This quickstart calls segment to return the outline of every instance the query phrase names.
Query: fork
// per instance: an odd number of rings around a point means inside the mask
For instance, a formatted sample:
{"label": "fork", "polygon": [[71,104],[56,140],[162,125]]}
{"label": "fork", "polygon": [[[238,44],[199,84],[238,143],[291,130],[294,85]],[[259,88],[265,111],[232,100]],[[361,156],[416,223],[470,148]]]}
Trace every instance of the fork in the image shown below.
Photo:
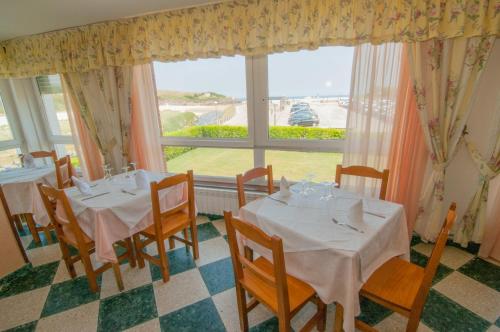
{"label": "fork", "polygon": [[364,231],[355,227],[345,223],[341,223],[337,220],[334,218],[332,218],[332,221],[336,224],[341,226],[345,226],[351,229],[360,233],[364,233]]}
{"label": "fork", "polygon": [[129,194],[135,196],[136,194],[132,192],[128,191],[124,189],[121,189],[121,192],[124,193]]}

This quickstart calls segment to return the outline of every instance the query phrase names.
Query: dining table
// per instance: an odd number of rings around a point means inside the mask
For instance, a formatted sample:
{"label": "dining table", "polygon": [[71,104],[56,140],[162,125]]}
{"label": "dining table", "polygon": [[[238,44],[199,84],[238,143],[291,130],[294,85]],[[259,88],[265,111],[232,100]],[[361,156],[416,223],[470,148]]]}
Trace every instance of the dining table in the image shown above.
{"label": "dining table", "polygon": [[[278,235],[283,241],[286,272],[291,275],[302,280],[312,286],[321,300],[326,304],[337,303],[343,307],[343,327],[345,331],[355,331],[355,317],[360,314],[359,290],[374,271],[391,258],[397,256],[409,259],[409,242],[405,212],[402,205],[387,201],[362,196],[323,184],[309,183],[304,191],[305,182],[290,186],[290,195],[283,195],[279,192],[253,201],[240,208],[239,215],[241,219],[257,226],[269,235]],[[345,205],[353,201],[362,202],[362,218],[357,223],[339,222],[338,211]],[[240,236],[239,240],[259,254],[272,262],[272,257],[270,251]]]}
{"label": "dining table", "polygon": [[53,165],[45,165],[31,168],[27,167],[10,168],[0,172],[0,183],[11,215],[17,215],[32,214],[35,222],[43,226],[47,226],[50,222],[49,218],[37,187],[38,182],[52,186],[56,186],[56,180],[55,169]]}
{"label": "dining table", "polygon": [[[142,189],[137,187],[134,172],[128,172],[112,176],[107,179],[102,179],[89,183],[91,194],[84,194],[76,187],[65,188],[65,192],[77,221],[83,232],[95,242],[96,260],[103,262],[117,262],[117,257],[113,245],[117,241],[125,239],[145,229],[153,224],[152,202],[149,188]],[[160,208],[164,210],[169,209],[181,204],[187,200],[187,186],[184,182],[171,188],[166,189],[160,192]],[[171,173],[146,171],[149,181],[158,181],[175,174]],[[56,213],[60,219],[65,219],[62,205],[57,203]]]}

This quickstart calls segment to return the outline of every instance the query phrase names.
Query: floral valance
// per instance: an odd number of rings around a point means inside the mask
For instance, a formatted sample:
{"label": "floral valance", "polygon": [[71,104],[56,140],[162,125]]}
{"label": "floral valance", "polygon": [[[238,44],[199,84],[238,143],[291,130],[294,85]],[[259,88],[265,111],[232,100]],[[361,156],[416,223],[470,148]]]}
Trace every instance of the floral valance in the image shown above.
{"label": "floral valance", "polygon": [[154,60],[170,61],[238,54],[253,55],[318,47],[324,45],[351,45],[369,42],[375,44],[398,41],[410,42],[427,40],[433,38],[452,38],[460,36],[500,35],[500,0],[429,0],[423,1],[391,0],[241,0],[230,1],[198,7],[170,11],[121,20],[99,23],[0,42],[0,77],[19,77],[53,73],[82,72],[105,66],[119,66],[145,63]]}

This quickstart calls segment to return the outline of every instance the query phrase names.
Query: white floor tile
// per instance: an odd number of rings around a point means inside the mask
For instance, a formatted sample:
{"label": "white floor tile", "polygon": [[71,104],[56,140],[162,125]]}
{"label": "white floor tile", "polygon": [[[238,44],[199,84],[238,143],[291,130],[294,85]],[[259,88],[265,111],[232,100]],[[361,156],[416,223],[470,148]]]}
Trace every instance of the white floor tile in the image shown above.
{"label": "white floor tile", "polygon": [[158,315],[161,316],[209,297],[209,293],[197,268],[191,270],[171,276],[169,281],[165,283],[161,280],[154,282],[153,285]]}
{"label": "white floor tile", "polygon": [[[145,261],[145,267],[140,269],[136,266],[135,268],[131,268],[129,264],[124,264],[120,266],[121,270],[122,278],[124,285],[124,291],[126,291],[152,282],[149,263]],[[120,293],[114,274],[113,269],[109,269],[103,273],[102,278],[102,282],[100,296],[101,299]]]}
{"label": "white floor tile", "polygon": [[[235,288],[231,288],[212,297],[214,303],[225,326],[227,331],[240,331],[238,308],[237,305]],[[249,323],[250,327],[265,321],[274,315],[266,308],[260,304],[249,313]]]}
{"label": "white floor tile", "polygon": [[[445,246],[440,262],[445,265],[453,269],[457,269],[466,263],[475,256],[465,251],[455,247],[449,246]],[[421,253],[429,257],[435,244],[424,243],[420,243],[412,248]]]}
{"label": "white floor tile", "polygon": [[6,330],[39,319],[45,303],[50,287],[49,286],[5,298],[0,300],[0,330]]}
{"label": "white floor tile", "polygon": [[225,223],[224,219],[222,219],[218,220],[212,221],[212,223],[217,230],[218,230],[221,235],[226,235],[227,233],[225,225]]}
{"label": "white floor tile", "polygon": [[205,223],[210,222],[210,220],[207,216],[199,215],[198,215],[196,219],[196,223],[199,224],[197,225]]}
{"label": "white floor tile", "polygon": [[500,293],[485,285],[458,272],[454,272],[432,287],[441,293],[459,304],[477,314],[492,323],[500,316]]}
{"label": "white floor tile", "polygon": [[[400,314],[394,313],[375,326],[378,331],[391,332],[396,332],[405,331],[408,321],[408,319]],[[431,332],[433,331],[422,322],[421,321],[417,330],[419,332]]]}
{"label": "white floor tile", "polygon": [[99,311],[99,301],[96,301],[53,315],[43,318],[38,321],[36,331],[45,332],[69,332],[73,331],[77,332],[82,331],[96,331],[97,327]]}
{"label": "white floor tile", "polygon": [[199,254],[200,252],[199,259],[195,262],[199,266],[205,265],[219,260],[230,256],[230,252],[228,244],[221,236],[216,238],[205,241],[199,243]]}
{"label": "white floor tile", "polygon": [[52,244],[52,245],[36,248],[27,251],[28,260],[29,259],[33,266],[37,266],[45,264],[51,262],[61,260],[62,256],[60,249],[59,244]]}
{"label": "white floor tile", "polygon": [[[65,281],[72,279],[71,278],[68,272],[66,265],[63,260],[61,260],[53,280],[53,284],[58,283]],[[79,276],[85,275],[85,271],[82,263],[79,261],[74,264],[75,270],[77,274],[77,278]]]}

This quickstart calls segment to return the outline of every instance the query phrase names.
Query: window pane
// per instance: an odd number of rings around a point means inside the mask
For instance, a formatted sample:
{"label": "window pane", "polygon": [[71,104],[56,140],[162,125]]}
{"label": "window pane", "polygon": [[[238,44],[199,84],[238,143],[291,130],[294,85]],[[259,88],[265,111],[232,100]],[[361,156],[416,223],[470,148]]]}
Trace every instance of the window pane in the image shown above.
{"label": "window pane", "polygon": [[213,138],[243,138],[248,136],[245,67],[245,58],[241,56],[168,63],[155,62],[154,67],[162,130],[163,136]]}
{"label": "window pane", "polygon": [[0,168],[5,169],[3,168],[20,167],[21,165],[19,155],[21,150],[17,149],[9,149],[7,150],[1,150],[0,153]]}
{"label": "window pane", "polygon": [[323,152],[303,152],[266,150],[265,157],[266,164],[271,164],[273,167],[273,176],[275,180],[279,180],[283,176],[292,181],[299,181],[305,178],[309,174],[313,175],[313,181],[317,182],[326,181],[334,181],[335,175],[336,165],[342,163],[343,153]]}
{"label": "window pane", "polygon": [[45,108],[50,129],[53,135],[72,135],[68,116],[68,110],[64,98],[61,81],[59,75],[49,75],[47,76],[40,76],[36,79]]}
{"label": "window pane", "polygon": [[0,141],[13,140],[13,134],[10,127],[6,112],[3,103],[1,96],[0,97]]}
{"label": "window pane", "polygon": [[206,148],[184,147],[165,147],[164,154],[167,161],[167,168],[169,172],[180,173],[192,169],[195,175],[221,176],[230,177],[235,177],[237,174],[242,173],[249,169],[253,168],[253,150],[245,149]]}
{"label": "window pane", "polygon": [[269,138],[274,139],[344,139],[346,124],[353,55],[353,47],[322,47],[317,50],[279,53],[268,56],[269,104]]}
{"label": "window pane", "polygon": [[76,148],[74,144],[55,144],[55,149],[58,157],[60,158],[66,155],[70,155],[72,164],[75,168],[79,168],[80,166],[80,162],[79,158],[77,154]]}

